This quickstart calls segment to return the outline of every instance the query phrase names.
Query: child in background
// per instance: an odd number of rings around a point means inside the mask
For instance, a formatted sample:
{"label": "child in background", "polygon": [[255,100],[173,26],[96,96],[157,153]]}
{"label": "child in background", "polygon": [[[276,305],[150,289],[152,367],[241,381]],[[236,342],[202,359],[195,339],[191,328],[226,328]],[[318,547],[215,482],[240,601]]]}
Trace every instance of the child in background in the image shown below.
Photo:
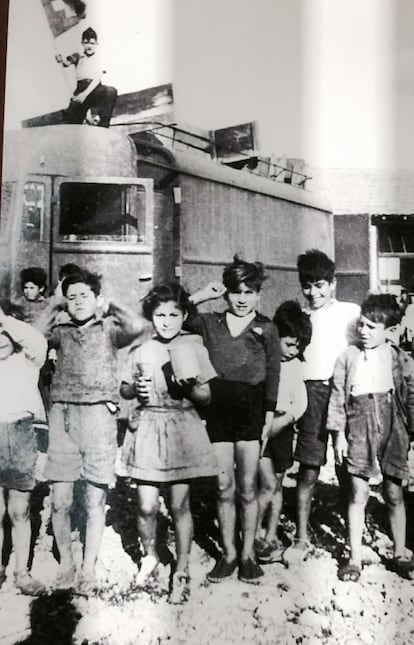
{"label": "child in background", "polygon": [[[263,564],[281,561],[281,555],[285,549],[278,540],[276,535],[283,503],[283,480],[286,470],[293,465],[293,447],[294,425],[305,412],[307,405],[306,387],[303,378],[303,352],[311,340],[312,328],[309,316],[301,310],[299,303],[292,301],[286,301],[277,309],[273,320],[279,332],[281,356],[279,387],[275,415],[271,425],[262,436],[262,455],[259,464],[260,485],[258,499],[258,524],[255,543],[255,551],[259,562]],[[265,514],[269,508],[265,536],[261,538],[261,530]]]}
{"label": "child in background", "polygon": [[[3,523],[7,509],[11,522],[13,543],[15,555],[15,571],[14,576],[15,586],[25,594],[34,595],[44,594],[46,590],[43,584],[33,578],[27,569],[28,565],[31,538],[30,505],[31,492],[35,485],[35,474],[37,455],[37,439],[33,423],[34,419],[44,419],[44,411],[38,387],[39,370],[45,360],[47,347],[45,338],[30,325],[15,318],[19,313],[16,307],[3,300],[0,309],[0,554],[2,553],[4,538]],[[5,568],[0,561],[0,588],[6,580]]]}
{"label": "child in background", "polygon": [[51,388],[51,408],[49,418],[49,444],[45,475],[52,483],[52,524],[60,556],[60,566],[55,588],[70,588],[75,584],[76,572],[71,546],[71,533],[70,512],[75,481],[83,479],[85,483],[86,521],[86,533],[82,567],[76,588],[79,593],[88,595],[96,588],[95,567],[105,523],[105,506],[108,485],[114,481],[117,446],[117,416],[119,396],[117,373],[117,350],[128,345],[142,331],[142,324],[114,302],[104,303],[100,295],[100,277],[85,270],[67,277],[62,284],[62,291],[67,303],[68,319],[54,326],[50,333],[49,346],[56,349],[57,357]]}
{"label": "child in background", "polygon": [[[128,430],[124,442],[120,474],[138,480],[138,529],[145,553],[136,581],[142,587],[158,566],[156,543],[156,519],[159,508],[159,489],[161,484],[168,484],[176,538],[177,561],[169,601],[178,605],[189,597],[189,558],[193,532],[193,523],[190,507],[190,480],[199,477],[212,476],[217,473],[216,459],[205,428],[194,405],[207,405],[210,401],[209,381],[216,376],[200,337],[182,331],[182,325],[192,307],[187,294],[177,283],[154,287],[143,300],[143,314],[153,325],[155,336],[131,352],[130,367],[121,384],[121,395],[127,399],[138,398],[142,405],[137,431]],[[196,365],[190,378],[181,378],[174,366],[173,352],[186,351],[187,366],[194,361]]]}
{"label": "child in background", "polygon": [[308,407],[298,425],[298,435],[294,458],[300,463],[297,484],[297,531],[294,543],[285,552],[283,557],[287,564],[303,560],[308,554],[310,548],[308,532],[308,524],[313,496],[320,469],[326,462],[328,435],[326,420],[334,364],[336,359],[354,337],[360,309],[356,304],[345,302],[340,302],[335,299],[335,264],[326,254],[313,248],[298,257],[298,270],[302,292],[309,305],[306,311],[310,316],[312,327],[311,341],[304,353],[304,377],[307,389]]}
{"label": "child in background", "polygon": [[388,330],[400,322],[401,314],[395,298],[388,294],[370,295],[362,304],[359,325],[359,344],[345,350],[336,361],[333,379],[333,389],[329,405],[327,427],[333,432],[336,463],[345,462],[350,478],[350,499],[348,509],[348,524],[351,552],[349,561],[339,568],[338,576],[341,580],[358,581],[361,573],[362,559],[361,554],[365,509],[369,496],[369,479],[378,475],[379,467],[383,476],[383,493],[387,507],[394,549],[391,568],[404,578],[414,579],[414,559],[407,556],[405,548],[406,530],[406,514],[403,493],[403,483],[408,477],[408,460],[409,436],[414,436],[414,360],[387,340]]}
{"label": "child in background", "polygon": [[25,316],[25,321],[37,327],[37,323],[41,318],[43,313],[48,307],[49,302],[45,295],[47,283],[46,271],[40,267],[29,267],[22,270],[20,274],[21,287],[23,291],[23,296],[15,300],[15,303],[23,309]]}
{"label": "child in background", "polygon": [[[254,541],[257,524],[257,483],[261,438],[263,427],[272,425],[277,400],[280,354],[277,330],[272,322],[256,311],[260,298],[260,291],[265,278],[262,264],[246,262],[235,256],[233,262],[224,268],[222,285],[213,282],[191,296],[195,304],[224,294],[229,309],[221,313],[206,313],[190,318],[186,324],[188,329],[202,335],[218,377],[212,392],[212,402],[207,411],[207,430],[215,449],[219,467],[217,486],[217,498],[218,516],[224,554],[207,575],[208,581],[218,583],[230,577],[238,566],[238,576],[241,581],[256,584],[264,572],[255,560]],[[240,502],[242,541],[240,559],[236,549],[236,493]]]}

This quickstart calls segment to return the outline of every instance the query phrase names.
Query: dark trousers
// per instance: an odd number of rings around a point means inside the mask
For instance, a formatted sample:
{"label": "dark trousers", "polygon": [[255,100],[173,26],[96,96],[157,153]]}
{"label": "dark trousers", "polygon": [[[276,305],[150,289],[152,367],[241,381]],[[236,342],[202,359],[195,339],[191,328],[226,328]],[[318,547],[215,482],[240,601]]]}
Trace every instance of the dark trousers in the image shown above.
{"label": "dark trousers", "polygon": [[82,124],[84,121],[88,110],[92,109],[100,118],[98,125],[101,127],[109,127],[110,121],[117,96],[117,90],[113,87],[103,85],[99,84],[87,97],[84,102],[80,103],[72,100],[65,112],[65,123]]}

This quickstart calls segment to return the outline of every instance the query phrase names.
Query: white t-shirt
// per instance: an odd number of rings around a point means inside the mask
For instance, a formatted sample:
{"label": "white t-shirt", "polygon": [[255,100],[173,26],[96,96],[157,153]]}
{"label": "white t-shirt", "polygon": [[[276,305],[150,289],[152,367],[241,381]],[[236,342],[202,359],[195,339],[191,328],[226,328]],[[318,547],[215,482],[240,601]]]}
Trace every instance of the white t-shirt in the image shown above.
{"label": "white t-shirt", "polygon": [[307,406],[307,395],[306,388],[303,377],[303,367],[304,363],[297,358],[284,362],[282,361],[280,365],[280,376],[276,410],[282,412],[286,412],[293,415],[295,422],[305,413]]}
{"label": "white t-shirt", "polygon": [[375,348],[364,350],[360,353],[356,367],[353,383],[351,385],[351,393],[356,396],[371,393],[382,393],[390,391],[394,388],[392,373],[392,358],[391,347],[387,342]]}
{"label": "white t-shirt", "polygon": [[335,362],[340,353],[355,339],[358,319],[360,315],[360,307],[353,303],[341,302],[334,299],[326,306],[316,310],[305,310],[310,315],[312,326],[312,335],[311,342],[305,350],[304,376],[305,380],[329,380],[332,376]]}

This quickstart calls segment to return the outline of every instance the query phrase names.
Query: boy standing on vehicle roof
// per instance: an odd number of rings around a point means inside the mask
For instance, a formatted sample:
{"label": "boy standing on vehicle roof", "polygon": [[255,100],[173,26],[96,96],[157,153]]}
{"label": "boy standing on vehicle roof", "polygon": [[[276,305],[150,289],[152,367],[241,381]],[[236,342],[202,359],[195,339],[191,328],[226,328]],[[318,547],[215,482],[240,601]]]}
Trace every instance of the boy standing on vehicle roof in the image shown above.
{"label": "boy standing on vehicle roof", "polygon": [[[82,566],[76,590],[86,596],[96,587],[95,567],[105,524],[105,506],[108,486],[114,481],[117,446],[117,430],[116,415],[118,410],[117,349],[126,346],[141,333],[143,325],[119,305],[100,302],[100,276],[85,270],[69,276],[62,282],[62,292],[67,301],[68,319],[55,325],[51,330],[49,345],[56,349],[57,355],[51,390],[52,404],[49,419],[50,432],[48,454],[45,475],[52,483],[52,524],[60,556],[60,566],[55,587],[62,589],[72,588],[75,584],[76,570],[71,547],[71,530],[70,515],[75,481],[83,479],[85,483],[86,532]],[[103,304],[105,313],[98,313]]]}
{"label": "boy standing on vehicle roof", "polygon": [[90,27],[82,33],[83,54],[76,52],[65,58],[60,54],[56,54],[56,61],[65,68],[74,65],[76,77],[76,86],[68,107],[64,112],[66,123],[81,124],[85,122],[91,125],[97,125],[101,127],[109,127],[111,117],[118,91],[113,87],[105,86],[101,82],[104,71],[97,49],[98,44],[97,33]]}
{"label": "boy standing on vehicle roof", "polygon": [[312,249],[299,256],[297,264],[302,292],[309,305],[306,311],[310,316],[312,327],[312,335],[310,343],[304,351],[305,362],[303,371],[307,389],[308,407],[298,425],[299,430],[295,454],[295,459],[300,463],[297,484],[297,529],[295,541],[284,553],[283,558],[288,563],[303,560],[309,551],[308,523],[315,486],[319,476],[321,466],[326,463],[328,435],[326,424],[328,405],[332,384],[332,378],[335,360],[355,336],[360,309],[358,305],[347,302],[340,302],[335,299],[335,264],[326,254],[316,249]]}

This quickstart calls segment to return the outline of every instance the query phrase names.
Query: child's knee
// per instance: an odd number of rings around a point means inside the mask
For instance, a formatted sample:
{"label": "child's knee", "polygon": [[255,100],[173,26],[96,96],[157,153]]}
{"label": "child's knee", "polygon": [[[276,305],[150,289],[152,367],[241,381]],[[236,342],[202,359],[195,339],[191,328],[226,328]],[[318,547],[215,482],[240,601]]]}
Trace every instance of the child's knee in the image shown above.
{"label": "child's knee", "polygon": [[9,515],[12,525],[28,522],[30,516],[29,503],[25,506],[20,504],[15,506],[13,504],[9,504]]}
{"label": "child's knee", "polygon": [[239,497],[242,503],[246,504],[250,503],[256,499],[257,495],[257,489],[254,481],[251,481],[250,479],[241,483],[239,490]]}
{"label": "child's knee", "polygon": [[172,500],[170,508],[172,514],[174,518],[181,517],[185,515],[190,512],[189,496],[187,495],[179,500]]}
{"label": "child's knee", "polygon": [[219,474],[217,485],[217,494],[219,501],[230,501],[234,499],[235,493],[235,484],[234,477],[227,473],[223,472]]}

